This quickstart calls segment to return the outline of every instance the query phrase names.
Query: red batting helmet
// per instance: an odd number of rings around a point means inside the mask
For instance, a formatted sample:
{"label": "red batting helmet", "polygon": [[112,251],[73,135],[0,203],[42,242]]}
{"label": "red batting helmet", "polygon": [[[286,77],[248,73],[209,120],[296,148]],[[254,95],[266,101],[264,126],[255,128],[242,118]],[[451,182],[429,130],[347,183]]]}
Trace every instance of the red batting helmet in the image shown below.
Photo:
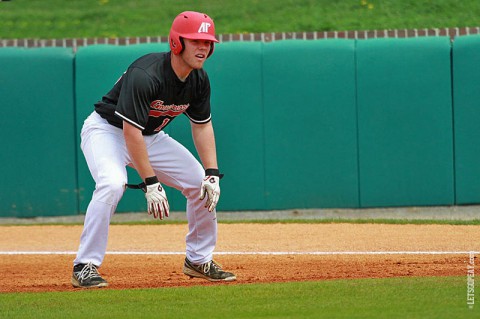
{"label": "red batting helmet", "polygon": [[183,38],[195,40],[207,40],[212,41],[210,50],[208,57],[213,53],[214,47],[214,42],[219,42],[215,37],[215,28],[213,20],[207,14],[190,11],[186,11],[179,14],[174,20],[170,29],[169,40],[171,51],[177,55],[181,53],[184,47]]}

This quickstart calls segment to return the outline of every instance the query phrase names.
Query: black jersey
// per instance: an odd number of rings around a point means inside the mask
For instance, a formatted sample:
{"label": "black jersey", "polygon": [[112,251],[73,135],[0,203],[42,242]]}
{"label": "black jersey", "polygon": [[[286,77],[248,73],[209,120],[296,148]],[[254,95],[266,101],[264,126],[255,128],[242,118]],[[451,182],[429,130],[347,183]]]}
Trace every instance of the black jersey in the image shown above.
{"label": "black jersey", "polygon": [[171,52],[148,54],[133,62],[111,90],[100,101],[95,104],[95,110],[112,125],[122,128],[124,120],[142,130],[143,135],[151,135],[159,132],[177,116],[183,113],[194,123],[207,123],[211,120],[210,107],[210,83],[206,72],[202,69],[193,69],[185,81],[180,81],[171,67]]}

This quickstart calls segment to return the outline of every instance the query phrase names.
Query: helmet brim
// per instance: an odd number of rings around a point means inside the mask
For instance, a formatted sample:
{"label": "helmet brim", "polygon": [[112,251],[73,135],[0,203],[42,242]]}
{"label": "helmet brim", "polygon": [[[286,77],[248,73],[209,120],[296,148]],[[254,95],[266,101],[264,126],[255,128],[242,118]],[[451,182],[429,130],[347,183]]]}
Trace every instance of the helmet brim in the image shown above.
{"label": "helmet brim", "polygon": [[219,42],[214,36],[207,33],[193,33],[189,34],[181,34],[179,35],[180,37],[192,40],[208,40],[217,43]]}

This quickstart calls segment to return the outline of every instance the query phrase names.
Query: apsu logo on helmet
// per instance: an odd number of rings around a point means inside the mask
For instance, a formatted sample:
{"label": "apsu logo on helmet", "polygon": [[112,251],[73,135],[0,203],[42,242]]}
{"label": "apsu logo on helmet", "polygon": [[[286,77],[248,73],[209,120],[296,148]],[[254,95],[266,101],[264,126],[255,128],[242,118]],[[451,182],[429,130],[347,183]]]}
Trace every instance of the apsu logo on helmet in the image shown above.
{"label": "apsu logo on helmet", "polygon": [[210,28],[211,24],[207,22],[202,22],[197,32],[200,33],[208,33],[208,29]]}

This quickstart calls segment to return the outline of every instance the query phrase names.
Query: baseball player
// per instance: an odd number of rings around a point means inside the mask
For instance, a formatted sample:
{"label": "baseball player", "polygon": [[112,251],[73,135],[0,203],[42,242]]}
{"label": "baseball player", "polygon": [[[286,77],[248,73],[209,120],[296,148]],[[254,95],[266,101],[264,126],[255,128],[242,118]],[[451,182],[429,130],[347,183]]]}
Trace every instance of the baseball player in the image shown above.
{"label": "baseball player", "polygon": [[[100,276],[98,269],[102,264],[106,250],[110,220],[126,188],[127,182],[126,165],[134,167],[144,182],[138,185],[145,193],[148,214],[161,219],[169,216],[169,205],[163,185],[177,188],[187,199],[186,211],[189,231],[186,237],[186,256],[182,272],[189,276],[202,278],[212,281],[232,281],[237,279],[234,274],[224,271],[212,258],[217,239],[216,207],[220,194],[219,182],[222,175],[218,169],[214,134],[210,110],[210,85],[208,75],[202,68],[206,59],[212,55],[216,40],[214,22],[207,14],[189,11],[179,14],[173,21],[169,36],[170,52],[148,54],[133,62],[109,92],[95,106],[95,111],[85,120],[81,133],[81,147],[90,171],[97,185],[87,209],[78,251],[74,263],[72,281],[73,286],[85,288],[108,286],[107,281]],[[194,142],[203,167],[186,148],[162,130],[179,114],[185,114],[190,120]]]}

